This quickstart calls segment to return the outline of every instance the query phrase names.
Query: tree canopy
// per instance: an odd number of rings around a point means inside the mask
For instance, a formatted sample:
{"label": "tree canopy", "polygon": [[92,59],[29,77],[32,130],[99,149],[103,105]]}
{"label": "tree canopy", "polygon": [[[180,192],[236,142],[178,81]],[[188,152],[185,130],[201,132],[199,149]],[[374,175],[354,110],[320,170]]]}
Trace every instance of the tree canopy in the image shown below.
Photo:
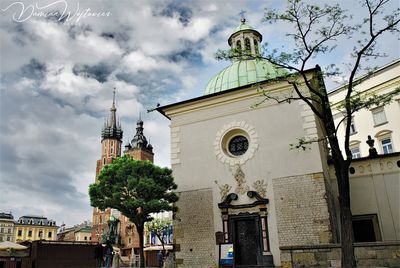
{"label": "tree canopy", "polygon": [[157,213],[163,211],[176,211],[176,207],[172,204],[178,200],[178,196],[172,191],[177,188],[172,175],[172,170],[168,168],[161,168],[148,161],[138,161],[129,156],[124,156],[114,160],[111,164],[105,166],[101,171],[95,183],[89,186],[89,192],[91,205],[100,209],[113,208],[118,210],[131,221],[135,224],[139,235],[141,250],[141,264],[144,265],[143,244],[143,232],[145,222],[152,220],[151,213]]}

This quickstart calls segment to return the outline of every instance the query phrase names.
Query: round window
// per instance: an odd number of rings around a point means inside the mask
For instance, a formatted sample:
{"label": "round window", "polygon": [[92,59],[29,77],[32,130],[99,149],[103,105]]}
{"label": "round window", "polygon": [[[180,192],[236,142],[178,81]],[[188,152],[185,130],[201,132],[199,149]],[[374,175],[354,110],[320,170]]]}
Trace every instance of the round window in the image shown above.
{"label": "round window", "polygon": [[230,153],[235,156],[239,156],[244,154],[247,150],[249,145],[248,139],[244,136],[240,135],[236,136],[235,136],[229,141],[228,148],[229,153]]}
{"label": "round window", "polygon": [[244,121],[233,121],[223,126],[221,130],[217,132],[216,141],[215,139],[214,145],[215,153],[217,157],[221,162],[226,163],[232,166],[239,164],[243,164],[251,158],[253,157],[258,147],[258,137],[254,127],[253,127]]}

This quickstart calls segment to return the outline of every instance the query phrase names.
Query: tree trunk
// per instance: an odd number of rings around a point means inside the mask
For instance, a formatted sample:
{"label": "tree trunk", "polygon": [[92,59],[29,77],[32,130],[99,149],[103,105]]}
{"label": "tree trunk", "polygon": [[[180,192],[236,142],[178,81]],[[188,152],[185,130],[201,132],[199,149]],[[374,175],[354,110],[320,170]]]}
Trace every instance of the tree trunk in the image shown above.
{"label": "tree trunk", "polygon": [[[331,150],[333,163],[337,180],[339,199],[340,221],[341,260],[341,267],[346,268],[351,268],[356,267],[356,262],[354,252],[354,238],[352,222],[352,217],[350,203],[349,169],[351,161],[351,157],[345,160],[342,154],[336,134],[336,129],[326,89],[323,83],[322,73],[318,65],[319,75],[321,75],[319,82],[320,83],[319,88],[322,94],[320,107],[323,115],[322,121],[328,138]],[[347,148],[346,152],[350,151]]]}
{"label": "tree trunk", "polygon": [[350,165],[345,161],[341,162],[339,159],[338,167],[334,164],[335,167],[339,193],[340,218],[341,228],[341,243],[342,249],[341,251],[342,255],[341,257],[342,267],[349,268],[356,267],[356,262],[354,254],[354,238],[352,222],[352,216],[350,202],[350,191],[348,170]]}
{"label": "tree trunk", "polygon": [[136,226],[138,233],[139,237],[139,241],[140,249],[139,248],[140,256],[140,268],[144,268],[146,267],[144,253],[144,226],[142,225],[138,225]]}

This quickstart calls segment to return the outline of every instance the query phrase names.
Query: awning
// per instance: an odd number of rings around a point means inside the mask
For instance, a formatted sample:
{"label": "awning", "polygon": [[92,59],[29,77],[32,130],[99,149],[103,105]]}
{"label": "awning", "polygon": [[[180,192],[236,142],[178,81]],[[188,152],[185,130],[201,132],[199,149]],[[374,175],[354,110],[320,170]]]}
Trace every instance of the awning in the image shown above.
{"label": "awning", "polygon": [[[163,250],[163,249],[162,245],[153,245],[155,246],[151,246],[144,248],[144,251],[158,251]],[[165,250],[172,250],[173,248],[173,246],[171,245],[164,245]]]}
{"label": "awning", "polygon": [[27,249],[27,247],[22,245],[18,244],[8,241],[5,241],[0,243],[0,250],[14,249],[15,250],[22,250]]}

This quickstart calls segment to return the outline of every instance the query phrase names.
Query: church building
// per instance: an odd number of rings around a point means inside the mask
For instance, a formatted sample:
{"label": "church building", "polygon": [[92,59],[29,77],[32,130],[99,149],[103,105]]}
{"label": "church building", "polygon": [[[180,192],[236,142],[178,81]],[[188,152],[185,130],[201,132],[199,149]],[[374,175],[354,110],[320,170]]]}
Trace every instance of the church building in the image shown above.
{"label": "church building", "polygon": [[[319,122],[305,102],[295,100],[290,103],[263,99],[260,90],[267,91],[269,96],[280,98],[292,94],[292,88],[285,78],[288,74],[265,60],[256,59],[263,36],[243,20],[227,40],[231,48],[243,50],[243,54],[233,57],[230,65],[210,79],[203,96],[160,107],[156,110],[170,120],[171,138],[171,163],[179,193],[178,209],[174,222],[174,236],[177,267],[216,267],[224,252],[219,248],[224,245],[233,245],[236,267],[270,267],[282,265],[282,247],[294,245],[317,245],[331,243],[335,238],[335,215],[331,215],[332,207],[330,179],[327,164],[328,153],[324,144],[314,143],[309,150],[291,150],[289,146],[302,137],[317,138],[324,137]],[[321,82],[316,69],[305,72],[310,83]],[[301,90],[307,92],[303,85]]]}

